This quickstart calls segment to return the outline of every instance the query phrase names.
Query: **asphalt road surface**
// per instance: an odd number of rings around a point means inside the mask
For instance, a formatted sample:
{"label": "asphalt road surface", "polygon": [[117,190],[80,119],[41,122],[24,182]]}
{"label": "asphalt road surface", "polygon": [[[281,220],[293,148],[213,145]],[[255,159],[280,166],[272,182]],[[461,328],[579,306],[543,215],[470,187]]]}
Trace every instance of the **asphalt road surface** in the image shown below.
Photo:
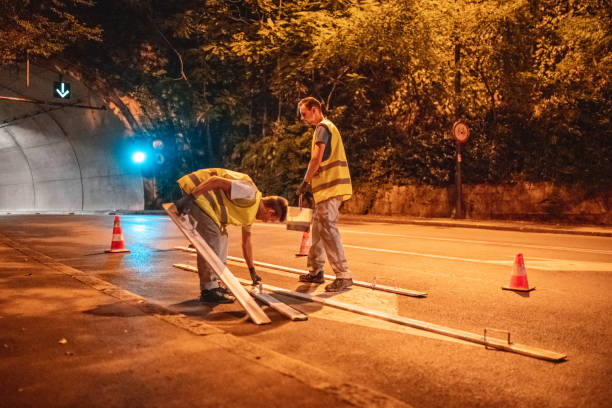
{"label": "asphalt road surface", "polygon": [[[514,342],[566,354],[567,361],[554,363],[494,349],[312,303],[283,299],[310,316],[307,322],[291,322],[267,308],[272,324],[260,327],[249,322],[239,304],[212,307],[199,303],[197,274],[173,268],[174,262],[195,265],[195,255],[173,249],[188,242],[166,216],[121,216],[123,235],[131,254],[104,254],[110,244],[113,216],[0,216],[0,234],[70,266],[199,321],[203,321],[237,337],[320,369],[331,377],[341,378],[417,407],[511,406],[538,407],[612,407],[612,361],[609,351],[612,346],[612,304],[610,300],[612,264],[612,238],[605,237],[361,222],[341,223],[341,232],[349,265],[355,279],[427,292],[427,298],[413,298],[355,287],[332,298],[359,306],[479,334],[486,328],[501,330],[493,335],[504,339],[509,331]],[[302,234],[274,224],[256,224],[252,230],[256,261],[306,270],[306,258],[296,258]],[[301,292],[322,292],[322,286],[299,284],[296,275],[267,268],[257,268],[265,283]],[[523,253],[530,285],[537,289],[526,295],[500,289],[508,283],[516,253]],[[239,229],[230,228],[230,255],[242,258]],[[228,267],[239,277],[248,278],[248,272],[242,263],[228,262]],[[0,302],[0,327],[12,312],[2,309]],[[333,273],[326,264],[326,274]]]}

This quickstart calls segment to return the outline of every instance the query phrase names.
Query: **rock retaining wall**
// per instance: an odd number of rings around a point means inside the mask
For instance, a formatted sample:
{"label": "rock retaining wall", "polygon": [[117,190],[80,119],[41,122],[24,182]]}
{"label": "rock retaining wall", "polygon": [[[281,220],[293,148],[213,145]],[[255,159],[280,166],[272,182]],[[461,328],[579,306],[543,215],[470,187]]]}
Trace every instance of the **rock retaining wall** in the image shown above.
{"label": "rock retaining wall", "polygon": [[[479,219],[506,219],[573,222],[612,225],[612,188],[595,192],[576,186],[561,186],[550,183],[519,183],[511,185],[492,185],[484,184],[463,186],[463,199],[466,218]],[[394,215],[436,218],[454,217],[456,198],[456,187],[439,188],[423,185],[375,187],[362,185],[356,186],[353,198],[344,204],[342,212],[352,214]]]}

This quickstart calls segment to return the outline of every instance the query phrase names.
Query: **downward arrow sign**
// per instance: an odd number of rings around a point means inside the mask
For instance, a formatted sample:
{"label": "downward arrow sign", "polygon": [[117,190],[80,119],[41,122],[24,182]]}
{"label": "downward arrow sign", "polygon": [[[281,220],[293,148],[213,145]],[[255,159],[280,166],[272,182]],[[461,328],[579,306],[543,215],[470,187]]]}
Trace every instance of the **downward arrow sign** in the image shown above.
{"label": "downward arrow sign", "polygon": [[61,98],[65,98],[70,92],[70,90],[65,89],[65,83],[62,82],[61,85],[61,90],[56,88],[56,92],[60,95]]}

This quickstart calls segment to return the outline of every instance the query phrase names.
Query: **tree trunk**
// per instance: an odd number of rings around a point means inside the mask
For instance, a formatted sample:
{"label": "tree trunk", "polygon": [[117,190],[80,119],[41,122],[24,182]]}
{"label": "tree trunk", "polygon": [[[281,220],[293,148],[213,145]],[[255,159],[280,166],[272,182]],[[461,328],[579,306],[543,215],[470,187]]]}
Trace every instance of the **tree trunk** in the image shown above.
{"label": "tree trunk", "polygon": [[267,119],[267,107],[265,103],[265,97],[264,100],[263,109],[262,128],[262,137],[265,136]]}
{"label": "tree trunk", "polygon": [[216,163],[216,161],[214,158],[213,150],[212,141],[210,130],[210,123],[208,119],[205,124],[205,129],[206,147],[207,163],[208,167],[214,167]]}

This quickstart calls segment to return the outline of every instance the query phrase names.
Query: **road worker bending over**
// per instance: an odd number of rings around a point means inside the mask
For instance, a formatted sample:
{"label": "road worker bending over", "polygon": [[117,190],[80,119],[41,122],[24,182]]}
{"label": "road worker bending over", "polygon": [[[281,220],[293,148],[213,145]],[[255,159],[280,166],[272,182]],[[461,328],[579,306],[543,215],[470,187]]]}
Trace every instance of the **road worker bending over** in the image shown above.
{"label": "road worker bending over", "polygon": [[[256,219],[266,222],[283,222],[286,218],[288,203],[285,198],[277,196],[263,197],[249,176],[245,174],[220,168],[210,168],[195,171],[180,178],[178,184],[186,196],[175,203],[179,215],[188,214],[197,222],[196,230],[212,249],[222,262],[226,264],[228,248],[228,237],[226,226],[230,224],[242,227],[242,251],[254,284],[262,280],[255,272],[251,239],[251,226]],[[221,303],[232,303],[235,299],[227,289],[220,287],[213,269],[199,253],[197,262],[202,302]]]}

